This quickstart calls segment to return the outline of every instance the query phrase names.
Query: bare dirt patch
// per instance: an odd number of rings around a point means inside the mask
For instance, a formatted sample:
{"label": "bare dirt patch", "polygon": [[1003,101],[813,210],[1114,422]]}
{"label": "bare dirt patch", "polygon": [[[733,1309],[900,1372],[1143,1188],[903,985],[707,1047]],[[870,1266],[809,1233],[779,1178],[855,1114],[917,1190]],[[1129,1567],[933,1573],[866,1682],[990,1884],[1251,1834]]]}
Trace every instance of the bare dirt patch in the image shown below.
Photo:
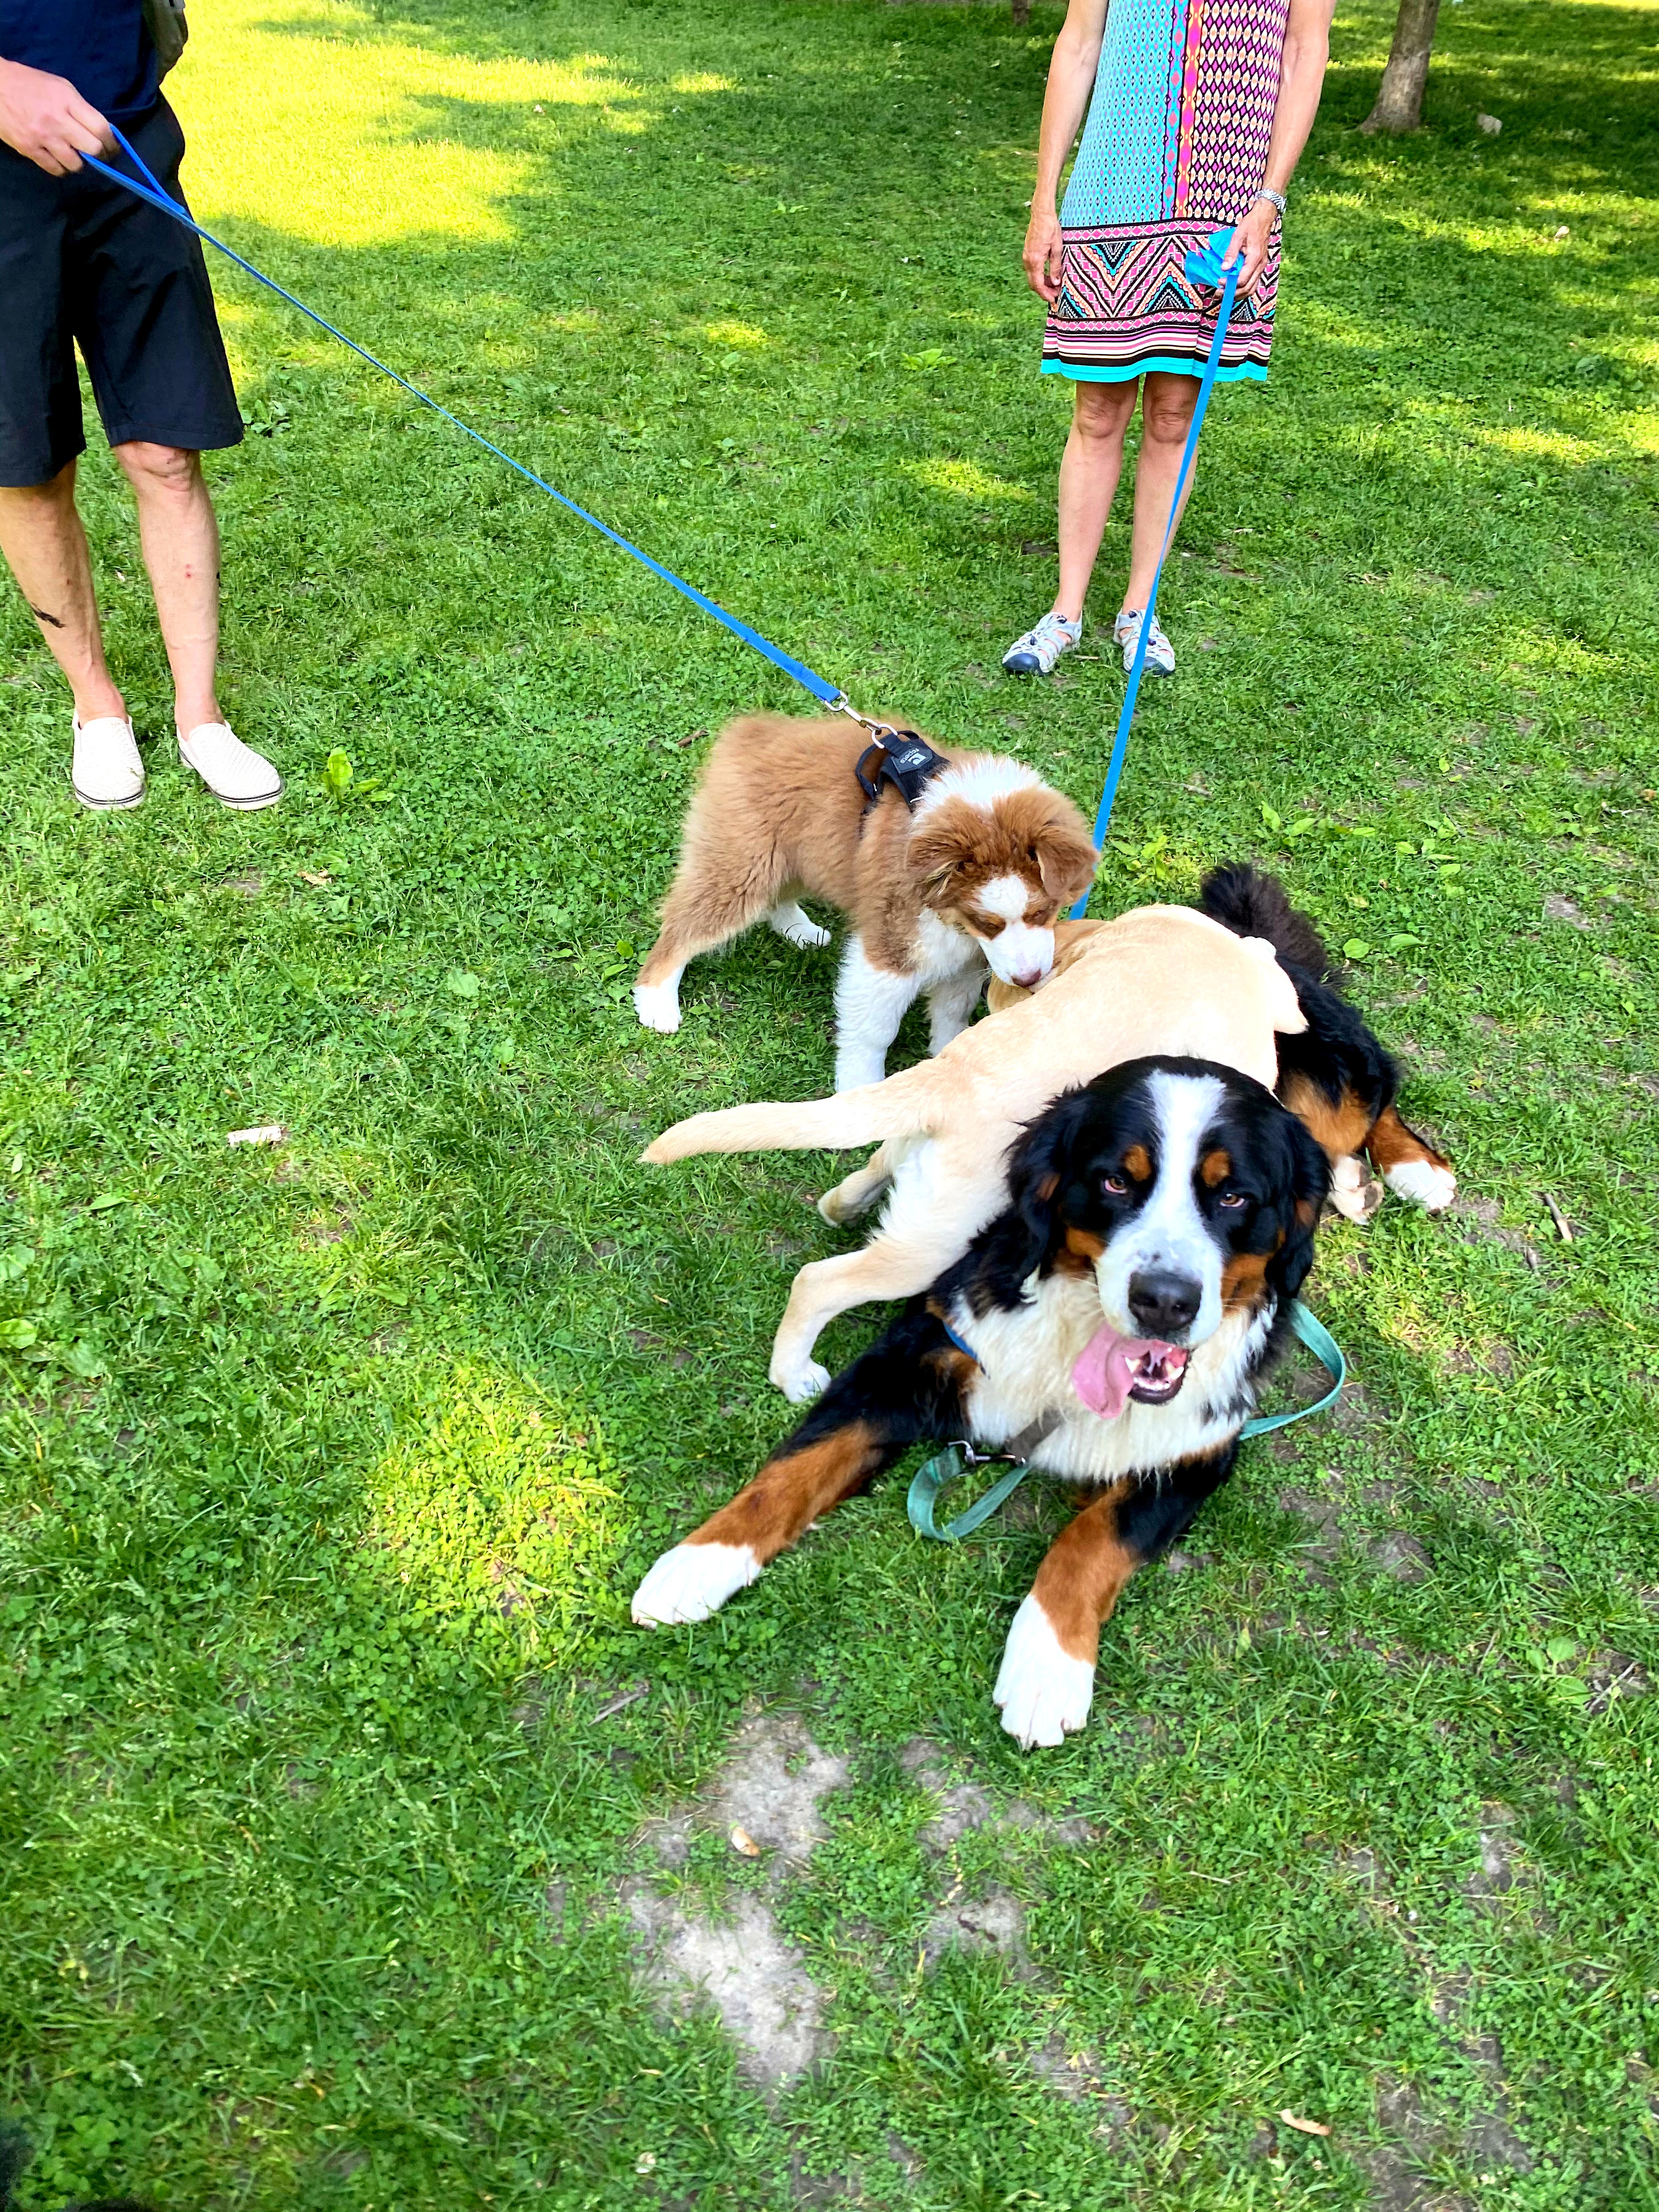
{"label": "bare dirt patch", "polygon": [[645,1948],[647,1981],[659,1993],[668,2010],[684,2014],[702,1999],[712,2003],[727,2033],[739,2047],[742,2068],[761,2087],[775,2089],[802,2075],[823,2057],[830,2042],[822,2024],[823,1998],[799,1952],[781,1936],[766,1901],[751,1896],[739,1899],[729,1921],[720,1923],[697,1917],[642,1884],[633,1887],[626,1899],[629,1916]]}
{"label": "bare dirt patch", "polygon": [[967,1834],[982,1830],[1040,1832],[1046,1840],[1075,1846],[1091,1841],[1093,1831],[1081,1817],[1054,1817],[1018,1798],[999,1808],[982,1787],[969,1779],[951,1781],[944,1751],[927,1738],[913,1738],[900,1754],[900,1764],[922,1788],[936,1796],[938,1809],[921,1835],[925,1849],[942,1853]]}
{"label": "bare dirt patch", "polygon": [[1021,1974],[1030,1970],[1025,1940],[1025,1909],[1019,1900],[1006,1890],[994,1887],[979,1900],[949,1899],[933,1914],[922,1935],[921,1948],[926,1964],[932,1968],[949,1951],[995,1953]]}
{"label": "bare dirt patch", "polygon": [[[626,1883],[621,1895],[643,1952],[645,1977],[670,2013],[683,2014],[701,2002],[709,2002],[738,2048],[743,2069],[762,2088],[775,2091],[807,2071],[826,2054],[830,2040],[822,2023],[824,2000],[799,1951],[781,1933],[769,1899],[750,1893],[736,1899],[728,1914],[718,1917],[663,1893],[645,1880]],[[773,1892],[803,1869],[827,1831],[819,1808],[823,1798],[850,1778],[847,1761],[816,1745],[797,1714],[777,1711],[751,1715],[738,1733],[729,1760],[691,1805],[646,1829],[641,1839],[666,1869],[684,1865],[696,1835],[712,1832],[733,1841],[739,1834],[757,1858]]]}
{"label": "bare dirt patch", "polygon": [[733,1827],[741,1828],[759,1846],[775,1882],[790,1869],[803,1868],[826,1832],[819,1809],[822,1798],[849,1780],[848,1761],[817,1747],[796,1714],[777,1711],[752,1716],[734,1738],[732,1758],[698,1800],[683,1811],[648,1827],[645,1838],[663,1863],[674,1867],[684,1863],[693,1834],[701,1829],[728,1835]]}

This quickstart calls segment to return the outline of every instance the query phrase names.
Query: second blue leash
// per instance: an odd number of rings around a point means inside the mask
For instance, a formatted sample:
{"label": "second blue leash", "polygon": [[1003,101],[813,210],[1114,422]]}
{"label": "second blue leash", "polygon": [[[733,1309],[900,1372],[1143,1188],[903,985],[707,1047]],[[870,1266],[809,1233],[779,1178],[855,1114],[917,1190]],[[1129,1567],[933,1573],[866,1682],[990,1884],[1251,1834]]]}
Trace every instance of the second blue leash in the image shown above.
{"label": "second blue leash", "polygon": [[[1182,495],[1192,473],[1200,429],[1218,374],[1243,263],[1242,252],[1230,265],[1223,260],[1232,234],[1218,230],[1204,249],[1194,248],[1186,258],[1186,274],[1194,283],[1223,288],[1216,330],[1202,375],[1154,579],[1141,619],[1136,649],[1132,662],[1093,831],[1095,848],[1103,854],[1105,837],[1124,765],[1129,734],[1142,678],[1156,605],[1158,587],[1174,533]],[[1071,919],[1081,919],[1086,912],[1090,893],[1086,890],[1071,910]]]}

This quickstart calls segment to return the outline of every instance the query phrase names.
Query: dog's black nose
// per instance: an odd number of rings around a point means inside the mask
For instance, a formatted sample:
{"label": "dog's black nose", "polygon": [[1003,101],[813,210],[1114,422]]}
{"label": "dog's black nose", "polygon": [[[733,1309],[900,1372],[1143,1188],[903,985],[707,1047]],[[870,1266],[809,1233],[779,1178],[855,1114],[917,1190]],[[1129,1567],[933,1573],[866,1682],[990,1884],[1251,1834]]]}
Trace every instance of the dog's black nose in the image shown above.
{"label": "dog's black nose", "polygon": [[1127,1288],[1127,1304],[1133,1320],[1147,1337],[1168,1341],[1190,1325],[1200,1309],[1202,1295],[1201,1285],[1188,1277],[1165,1271],[1149,1270],[1132,1275]]}

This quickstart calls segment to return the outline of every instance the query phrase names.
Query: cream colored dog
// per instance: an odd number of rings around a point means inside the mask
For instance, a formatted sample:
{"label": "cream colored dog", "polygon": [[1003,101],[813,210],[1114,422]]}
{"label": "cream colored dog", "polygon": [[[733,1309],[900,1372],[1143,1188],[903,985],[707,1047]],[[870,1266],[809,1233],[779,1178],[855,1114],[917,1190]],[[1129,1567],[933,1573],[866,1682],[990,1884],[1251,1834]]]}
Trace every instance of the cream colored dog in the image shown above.
{"label": "cream colored dog", "polygon": [[815,1396],[830,1378],[811,1355],[817,1335],[834,1316],[861,1303],[908,1297],[925,1289],[1006,1204],[1005,1156],[1023,1127],[1063,1091],[1128,1060],[1158,1054],[1220,1061],[1273,1088],[1278,1073],[1274,1033],[1298,1034],[1307,1027],[1293,984],[1265,939],[1243,938],[1189,907],[1137,908],[1070,942],[1044,986],[952,1039],[936,1056],[877,1083],[815,1102],[755,1104],[695,1115],[663,1133],[641,1156],[657,1164],[704,1152],[852,1147],[880,1140],[873,1159],[819,1200],[826,1219],[844,1222],[892,1188],[882,1228],[860,1251],[808,1264],[798,1273],[773,1348],[769,1378],[793,1401]]}

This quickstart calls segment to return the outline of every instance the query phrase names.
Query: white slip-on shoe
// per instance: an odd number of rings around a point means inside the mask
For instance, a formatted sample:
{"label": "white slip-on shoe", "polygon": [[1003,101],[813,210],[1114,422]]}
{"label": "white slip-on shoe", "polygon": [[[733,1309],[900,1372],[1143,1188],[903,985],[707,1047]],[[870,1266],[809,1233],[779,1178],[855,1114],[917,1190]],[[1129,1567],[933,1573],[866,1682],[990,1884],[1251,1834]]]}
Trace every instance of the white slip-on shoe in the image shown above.
{"label": "white slip-on shoe", "polygon": [[274,765],[237,738],[226,722],[201,725],[179,739],[180,758],[199,775],[211,793],[228,807],[250,811],[275,804],[283,795],[284,785]]}
{"label": "white slip-on shoe", "polygon": [[146,779],[130,719],[112,716],[96,718],[83,725],[77,715],[73,718],[72,788],[80,805],[91,811],[118,811],[137,807],[144,796]]}

